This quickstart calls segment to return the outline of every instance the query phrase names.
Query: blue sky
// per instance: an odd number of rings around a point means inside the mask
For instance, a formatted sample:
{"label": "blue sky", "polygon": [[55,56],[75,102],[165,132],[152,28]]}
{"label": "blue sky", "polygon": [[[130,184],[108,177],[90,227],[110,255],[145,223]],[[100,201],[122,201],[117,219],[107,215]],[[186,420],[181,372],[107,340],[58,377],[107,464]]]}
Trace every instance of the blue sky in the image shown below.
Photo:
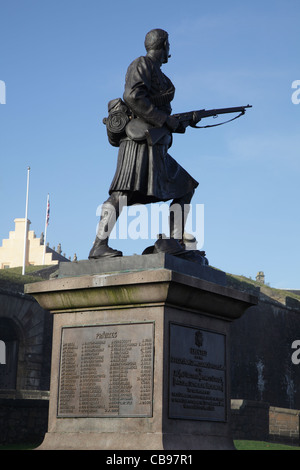
{"label": "blue sky", "polygon": [[[102,120],[107,114],[107,101],[122,96],[126,69],[131,61],[145,53],[143,43],[146,32],[153,28],[162,28],[169,31],[172,57],[163,69],[177,87],[173,107],[174,112],[252,104],[253,108],[233,123],[211,129],[188,129],[185,135],[176,135],[169,153],[200,182],[192,203],[205,205],[204,245],[210,264],[227,272],[255,278],[257,272],[263,270],[271,287],[300,289],[299,271],[300,259],[299,249],[300,221],[299,215],[300,139],[299,131],[300,105],[292,103],[292,83],[299,78],[300,0],[254,0],[250,2],[215,0],[208,2],[200,0],[143,2],[134,0],[107,2],[100,0],[0,0],[0,79],[6,84],[6,104],[0,104],[0,155],[1,161],[0,184],[0,240],[8,237],[9,231],[14,229],[14,218],[25,216],[27,166],[31,166],[28,215],[32,228],[38,237],[44,229],[47,193],[49,192],[51,210],[47,238],[51,247],[61,243],[63,252],[72,257],[76,252],[78,259],[86,259],[94,239],[97,221],[96,209],[107,197],[108,189],[116,167],[117,150],[109,145]],[[152,240],[111,240],[111,246],[123,250],[124,254],[141,253]]]}

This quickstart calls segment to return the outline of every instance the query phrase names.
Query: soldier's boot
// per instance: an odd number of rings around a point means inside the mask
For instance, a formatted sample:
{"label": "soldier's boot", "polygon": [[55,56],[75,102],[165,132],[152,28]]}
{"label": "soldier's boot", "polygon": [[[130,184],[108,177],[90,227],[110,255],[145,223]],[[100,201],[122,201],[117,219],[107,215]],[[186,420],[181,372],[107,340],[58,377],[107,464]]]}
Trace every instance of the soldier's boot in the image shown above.
{"label": "soldier's boot", "polygon": [[184,220],[184,216],[182,208],[179,204],[173,204],[170,206],[169,221],[170,238],[166,238],[160,235],[154,246],[154,252],[161,252],[176,255],[184,254],[185,248],[183,240]]}
{"label": "soldier's boot", "polygon": [[89,259],[98,259],[104,257],[119,257],[123,255],[121,251],[112,248],[108,246],[108,240],[112,230],[115,224],[118,215],[116,211],[115,207],[110,204],[103,204],[102,209],[97,235],[92,248],[89,254]]}
{"label": "soldier's boot", "polygon": [[170,238],[178,241],[182,248],[185,249],[184,230],[189,211],[188,205],[185,204],[183,208],[180,204],[172,204],[170,207],[169,221],[170,233]]}

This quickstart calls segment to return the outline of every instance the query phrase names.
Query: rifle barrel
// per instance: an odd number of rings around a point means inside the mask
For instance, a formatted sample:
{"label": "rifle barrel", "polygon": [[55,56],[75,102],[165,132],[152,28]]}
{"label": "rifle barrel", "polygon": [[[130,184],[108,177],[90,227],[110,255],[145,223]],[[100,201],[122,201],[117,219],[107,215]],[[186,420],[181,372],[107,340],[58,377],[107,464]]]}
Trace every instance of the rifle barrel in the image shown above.
{"label": "rifle barrel", "polygon": [[207,110],[205,109],[194,111],[182,113],[174,114],[173,116],[179,119],[183,122],[187,122],[192,119],[196,119],[194,118],[195,114],[199,119],[199,120],[206,117],[216,116],[219,114],[233,113],[240,112],[245,112],[246,107],[247,108],[251,108],[253,106],[248,104],[249,105],[244,106],[234,107],[229,108],[211,109]]}
{"label": "rifle barrel", "polygon": [[[214,109],[208,110],[203,110],[203,118],[205,115],[212,116],[220,114],[232,113],[245,111],[246,108],[249,108],[253,106],[251,105],[246,105],[248,106],[243,106],[227,108]],[[201,110],[200,113],[202,114]]]}

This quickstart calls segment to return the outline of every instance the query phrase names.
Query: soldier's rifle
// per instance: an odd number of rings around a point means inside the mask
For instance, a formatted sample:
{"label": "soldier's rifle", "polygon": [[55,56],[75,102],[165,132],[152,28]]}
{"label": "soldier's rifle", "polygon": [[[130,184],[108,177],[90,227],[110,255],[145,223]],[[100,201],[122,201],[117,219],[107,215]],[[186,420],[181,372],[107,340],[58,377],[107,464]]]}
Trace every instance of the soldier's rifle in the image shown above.
{"label": "soldier's rifle", "polygon": [[[250,108],[253,106],[248,104],[249,105],[243,106],[226,108],[214,109],[205,110],[205,109],[183,113],[175,114],[171,115],[179,121],[179,125],[175,132],[176,133],[184,133],[186,128],[189,126],[193,128],[202,128],[215,127],[227,123],[236,119],[245,114],[246,108]],[[170,129],[165,125],[159,128],[155,127],[151,127],[145,123],[144,134],[146,137],[149,145],[154,145],[161,139],[170,132]],[[204,118],[212,117],[216,118],[219,114],[227,114],[230,113],[240,113],[232,119],[219,123],[211,125],[201,126],[197,126],[198,122],[199,122]]]}

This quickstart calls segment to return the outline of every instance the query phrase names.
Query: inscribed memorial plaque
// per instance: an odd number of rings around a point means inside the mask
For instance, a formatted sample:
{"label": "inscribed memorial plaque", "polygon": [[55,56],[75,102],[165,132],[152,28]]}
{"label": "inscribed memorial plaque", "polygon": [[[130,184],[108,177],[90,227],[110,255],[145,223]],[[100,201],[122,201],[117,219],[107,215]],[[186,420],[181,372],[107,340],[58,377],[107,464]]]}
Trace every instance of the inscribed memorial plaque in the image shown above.
{"label": "inscribed memorial plaque", "polygon": [[226,421],[226,383],[225,346],[225,335],[202,329],[170,323],[169,387],[169,418],[176,418],[213,421]]}
{"label": "inscribed memorial plaque", "polygon": [[154,324],[150,322],[145,323],[119,324],[99,326],[67,327],[62,328],[60,369],[57,417],[152,417],[153,377]]}

